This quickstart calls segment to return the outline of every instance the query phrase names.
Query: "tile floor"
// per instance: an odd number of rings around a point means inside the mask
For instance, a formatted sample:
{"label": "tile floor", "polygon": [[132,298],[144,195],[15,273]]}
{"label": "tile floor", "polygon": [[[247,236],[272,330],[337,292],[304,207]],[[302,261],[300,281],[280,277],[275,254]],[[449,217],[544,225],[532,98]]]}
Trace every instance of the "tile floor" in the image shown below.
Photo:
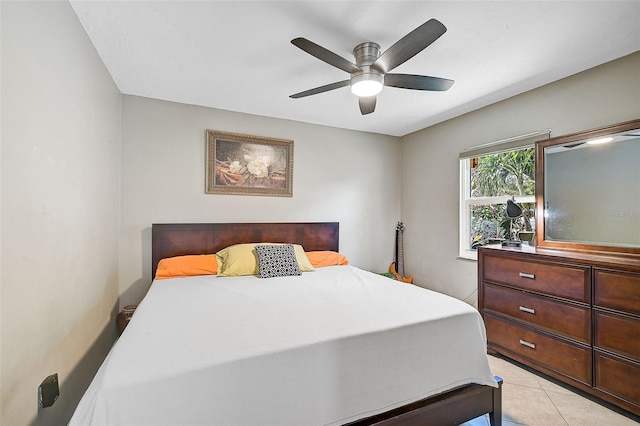
{"label": "tile floor", "polygon": [[[627,412],[622,411],[603,402],[598,403],[593,400],[580,395],[551,378],[535,372],[523,366],[499,357],[489,356],[489,360],[493,373],[503,378],[503,411],[502,422],[503,426],[592,426],[615,426],[638,425],[640,421],[640,417],[634,416]],[[464,423],[464,426],[489,426],[488,415]]]}

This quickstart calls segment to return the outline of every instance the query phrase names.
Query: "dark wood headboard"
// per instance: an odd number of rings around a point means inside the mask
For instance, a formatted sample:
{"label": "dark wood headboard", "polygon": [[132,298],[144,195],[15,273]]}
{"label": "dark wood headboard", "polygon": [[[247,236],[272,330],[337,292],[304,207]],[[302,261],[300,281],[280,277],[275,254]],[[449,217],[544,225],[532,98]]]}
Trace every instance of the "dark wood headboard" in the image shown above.
{"label": "dark wood headboard", "polygon": [[212,254],[224,248],[234,244],[260,242],[293,243],[302,245],[306,251],[317,251],[324,250],[339,251],[339,222],[317,222],[315,223],[246,223],[170,224],[152,224],[152,275],[154,279],[158,263],[161,259],[175,256],[195,254]]}

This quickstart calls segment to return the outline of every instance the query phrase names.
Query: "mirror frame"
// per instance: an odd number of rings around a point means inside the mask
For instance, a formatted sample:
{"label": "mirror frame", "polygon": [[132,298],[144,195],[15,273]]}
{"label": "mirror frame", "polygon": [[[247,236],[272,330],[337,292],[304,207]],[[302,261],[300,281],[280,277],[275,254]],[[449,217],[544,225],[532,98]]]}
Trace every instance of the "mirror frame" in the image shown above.
{"label": "mirror frame", "polygon": [[640,256],[640,247],[626,247],[611,245],[600,245],[596,243],[579,243],[566,241],[549,241],[545,239],[544,207],[545,203],[544,196],[545,191],[544,170],[544,151],[546,147],[586,140],[627,131],[640,129],[640,119],[634,120],[552,138],[535,142],[535,165],[536,187],[535,193],[536,205],[536,245],[541,248],[596,252],[603,252],[607,254]]}

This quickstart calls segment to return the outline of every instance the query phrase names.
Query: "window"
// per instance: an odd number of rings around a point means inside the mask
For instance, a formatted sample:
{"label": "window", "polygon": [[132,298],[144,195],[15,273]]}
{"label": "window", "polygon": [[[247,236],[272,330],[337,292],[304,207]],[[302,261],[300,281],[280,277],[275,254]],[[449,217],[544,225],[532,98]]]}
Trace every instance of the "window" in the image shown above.
{"label": "window", "polygon": [[[533,232],[535,228],[534,214],[535,210],[535,161],[534,142],[548,136],[550,132],[546,131],[515,138],[470,149],[460,154],[460,257],[472,259],[477,259],[477,247],[484,244],[499,242],[506,239],[525,239],[521,232]],[[507,218],[505,210],[508,199],[513,200],[522,207],[523,213],[521,217],[512,221]]]}

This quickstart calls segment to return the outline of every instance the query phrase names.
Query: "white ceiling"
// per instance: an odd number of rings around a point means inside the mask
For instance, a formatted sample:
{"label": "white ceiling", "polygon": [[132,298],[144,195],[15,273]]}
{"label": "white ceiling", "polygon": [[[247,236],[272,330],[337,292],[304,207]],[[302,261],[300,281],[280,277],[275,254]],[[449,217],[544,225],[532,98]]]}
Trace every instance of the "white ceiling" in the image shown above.
{"label": "white ceiling", "polygon": [[[350,129],[401,136],[640,50],[640,1],[245,1],[104,1],[70,0],[72,6],[121,92],[127,94]],[[366,116],[360,114],[357,99],[347,87],[300,99],[289,99],[290,94],[348,78],[347,73],[318,60],[289,43],[293,38],[304,37],[353,62],[352,48],[364,41],[377,41],[383,51],[409,32],[430,18],[438,18],[449,30],[429,47],[392,72],[431,75],[455,80],[453,87],[447,92],[425,92],[386,87],[378,97],[376,111]]]}

